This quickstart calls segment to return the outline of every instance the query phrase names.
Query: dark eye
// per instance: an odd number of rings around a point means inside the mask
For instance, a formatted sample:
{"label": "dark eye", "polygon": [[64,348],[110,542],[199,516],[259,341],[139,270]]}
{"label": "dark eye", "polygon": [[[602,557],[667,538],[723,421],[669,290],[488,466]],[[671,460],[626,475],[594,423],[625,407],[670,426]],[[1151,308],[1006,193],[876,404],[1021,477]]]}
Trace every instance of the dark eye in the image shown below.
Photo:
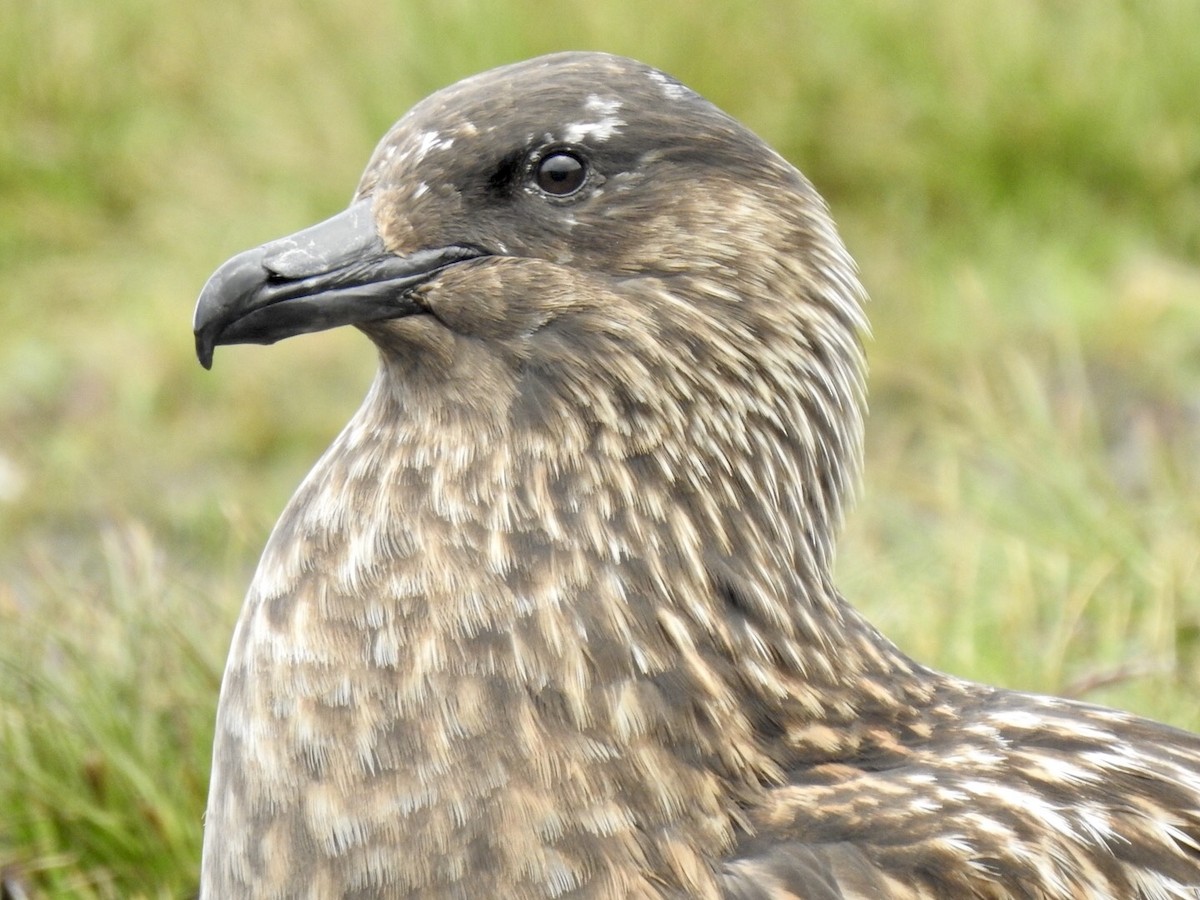
{"label": "dark eye", "polygon": [[579,190],[586,180],[587,169],[579,157],[570,152],[561,151],[548,154],[538,163],[535,177],[537,185],[542,191],[555,196],[567,196]]}

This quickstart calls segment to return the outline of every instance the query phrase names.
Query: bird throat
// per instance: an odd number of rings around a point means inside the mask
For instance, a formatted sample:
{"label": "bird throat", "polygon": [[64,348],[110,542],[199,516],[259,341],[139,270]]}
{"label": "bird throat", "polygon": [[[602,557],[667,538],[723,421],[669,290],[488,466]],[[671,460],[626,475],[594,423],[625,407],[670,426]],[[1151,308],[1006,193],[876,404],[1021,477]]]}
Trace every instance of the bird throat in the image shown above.
{"label": "bird throat", "polygon": [[[505,433],[501,420],[454,404],[422,408],[440,427],[426,427],[399,403],[384,372],[356,416],[298,490],[266,548],[232,650],[221,703],[246,712],[231,719],[272,723],[284,740],[218,739],[214,778],[220,777],[223,753],[242,754],[230,768],[269,805],[372,805],[362,843],[423,848],[431,862],[406,875],[427,886],[451,878],[456,866],[479,872],[481,858],[505,854],[512,870],[561,867],[577,883],[605,859],[624,871],[642,871],[628,861],[657,855],[669,870],[690,870],[673,855],[727,853],[746,824],[739,813],[782,776],[780,762],[834,757],[847,751],[829,740],[866,741],[862,685],[874,668],[881,684],[895,685],[893,649],[842,605],[811,554],[789,564],[739,556],[741,544],[799,547],[804,542],[764,532],[764,523],[697,498],[685,503],[655,460],[595,452],[596,436],[560,428],[554,447],[539,445],[537,435]],[[681,889],[704,895],[699,876],[679,875]],[[279,783],[280,772],[306,772],[307,784]],[[302,845],[321,836],[292,833],[279,839]],[[883,710],[894,698],[883,688],[870,704]],[[817,621],[839,622],[847,634],[816,626]],[[786,605],[788,595],[818,606]]]}

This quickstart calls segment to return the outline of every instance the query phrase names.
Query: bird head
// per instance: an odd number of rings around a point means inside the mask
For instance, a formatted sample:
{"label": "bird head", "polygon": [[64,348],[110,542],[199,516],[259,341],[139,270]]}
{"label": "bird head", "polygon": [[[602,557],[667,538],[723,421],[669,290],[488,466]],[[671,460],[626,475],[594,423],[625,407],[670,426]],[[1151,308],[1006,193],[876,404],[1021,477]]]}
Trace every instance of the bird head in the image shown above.
{"label": "bird head", "polygon": [[396,385],[429,385],[535,430],[581,433],[580,450],[597,447],[596,431],[620,436],[626,458],[672,443],[678,458],[671,464],[701,492],[711,472],[767,472],[751,486],[782,504],[780,484],[792,483],[814,531],[827,532],[839,517],[843,493],[856,472],[861,435],[861,289],[824,203],[804,177],[745,127],[667,75],[632,60],[597,53],[562,53],[485,72],[431,95],[400,120],[377,146],[349,208],[323,223],[243,253],[221,266],[202,291],[195,316],[196,353],[207,368],[217,344],[265,343],[351,323],[376,342]]}

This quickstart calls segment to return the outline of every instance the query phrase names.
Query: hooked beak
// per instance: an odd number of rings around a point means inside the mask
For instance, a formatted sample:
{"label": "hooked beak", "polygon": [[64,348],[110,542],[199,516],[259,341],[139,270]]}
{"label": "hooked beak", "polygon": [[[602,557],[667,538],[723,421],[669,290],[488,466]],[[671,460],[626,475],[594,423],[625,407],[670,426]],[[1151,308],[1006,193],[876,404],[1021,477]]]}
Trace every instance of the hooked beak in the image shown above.
{"label": "hooked beak", "polygon": [[403,257],[386,250],[376,227],[369,200],[360,200],[336,216],[301,231],[241,253],[224,263],[207,281],[198,299],[194,320],[197,359],[208,370],[216,345],[243,343],[269,344],[298,334],[410,315],[424,311],[414,295],[414,289],[451,264],[485,255],[479,248],[456,246],[420,250]]}

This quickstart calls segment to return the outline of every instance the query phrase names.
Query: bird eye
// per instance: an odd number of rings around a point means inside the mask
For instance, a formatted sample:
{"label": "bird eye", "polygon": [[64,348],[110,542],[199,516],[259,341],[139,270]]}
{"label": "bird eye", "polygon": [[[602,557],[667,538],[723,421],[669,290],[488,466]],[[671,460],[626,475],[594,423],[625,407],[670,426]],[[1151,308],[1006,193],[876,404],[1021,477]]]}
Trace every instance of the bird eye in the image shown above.
{"label": "bird eye", "polygon": [[555,196],[563,197],[571,195],[580,189],[586,180],[587,170],[581,159],[573,153],[562,151],[547,154],[538,164],[535,177],[537,186],[546,193]]}

